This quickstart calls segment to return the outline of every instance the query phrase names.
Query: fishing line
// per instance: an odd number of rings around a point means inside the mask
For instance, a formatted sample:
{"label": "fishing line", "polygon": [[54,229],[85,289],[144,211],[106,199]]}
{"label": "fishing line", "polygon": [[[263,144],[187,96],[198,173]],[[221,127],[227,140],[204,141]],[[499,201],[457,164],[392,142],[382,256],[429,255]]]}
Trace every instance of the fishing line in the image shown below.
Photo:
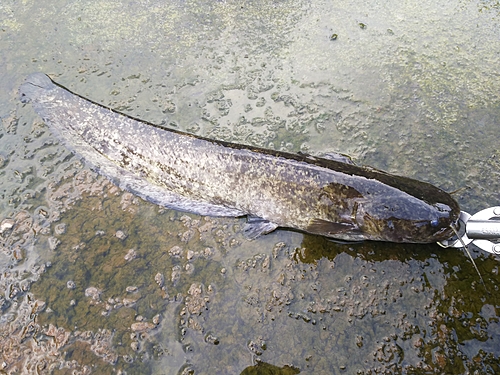
{"label": "fishing line", "polygon": [[468,255],[475,269],[479,276],[482,283],[485,288],[486,291],[489,295],[489,292],[482,277],[478,268],[474,260],[471,255],[467,246],[464,242],[462,238],[459,234],[455,227],[452,225],[450,225],[451,228],[455,234],[458,238],[461,243],[463,248],[464,248]]}

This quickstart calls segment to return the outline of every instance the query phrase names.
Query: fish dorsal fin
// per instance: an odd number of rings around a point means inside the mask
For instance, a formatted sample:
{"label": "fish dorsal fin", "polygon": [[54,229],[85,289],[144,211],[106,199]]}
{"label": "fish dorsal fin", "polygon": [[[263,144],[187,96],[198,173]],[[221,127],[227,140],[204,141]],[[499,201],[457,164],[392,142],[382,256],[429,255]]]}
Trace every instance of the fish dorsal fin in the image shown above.
{"label": "fish dorsal fin", "polygon": [[353,161],[351,157],[345,154],[333,152],[325,153],[317,155],[317,156],[302,152],[303,151],[298,151],[298,154],[303,156],[309,159],[318,160],[322,159],[334,161],[352,165],[356,165]]}
{"label": "fish dorsal fin", "polygon": [[333,152],[328,152],[330,153],[320,154],[318,157],[323,159],[335,161],[344,163],[352,165],[356,165],[353,161],[351,157],[345,154]]}

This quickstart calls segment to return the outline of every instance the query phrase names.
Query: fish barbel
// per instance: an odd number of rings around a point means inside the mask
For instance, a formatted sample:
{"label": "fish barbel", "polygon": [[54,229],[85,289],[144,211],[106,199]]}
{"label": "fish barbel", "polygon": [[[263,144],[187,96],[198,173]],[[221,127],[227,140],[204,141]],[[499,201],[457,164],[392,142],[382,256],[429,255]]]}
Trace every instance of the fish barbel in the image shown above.
{"label": "fish barbel", "polygon": [[61,142],[121,188],[130,191],[147,200],[173,209],[211,216],[249,217],[245,229],[249,237],[256,237],[282,227],[349,241],[370,240],[415,243],[437,242],[454,236],[451,227],[457,222],[460,211],[458,204],[448,193],[428,183],[333,159],[271,150],[246,145],[214,140],[175,130],[163,128],[120,113],[72,93],[40,72],[29,76],[20,89],[21,100],[25,103],[31,102],[34,109]]}

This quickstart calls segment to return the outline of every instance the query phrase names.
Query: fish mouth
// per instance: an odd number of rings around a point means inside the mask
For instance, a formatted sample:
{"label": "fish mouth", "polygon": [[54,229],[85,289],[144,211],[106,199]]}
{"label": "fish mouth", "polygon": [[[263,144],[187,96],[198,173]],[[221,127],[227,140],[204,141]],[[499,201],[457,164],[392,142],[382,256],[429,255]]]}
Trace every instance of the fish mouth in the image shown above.
{"label": "fish mouth", "polygon": [[438,242],[451,238],[453,235],[453,224],[451,224],[447,227],[445,227],[431,235],[429,238],[432,240],[428,242]]}

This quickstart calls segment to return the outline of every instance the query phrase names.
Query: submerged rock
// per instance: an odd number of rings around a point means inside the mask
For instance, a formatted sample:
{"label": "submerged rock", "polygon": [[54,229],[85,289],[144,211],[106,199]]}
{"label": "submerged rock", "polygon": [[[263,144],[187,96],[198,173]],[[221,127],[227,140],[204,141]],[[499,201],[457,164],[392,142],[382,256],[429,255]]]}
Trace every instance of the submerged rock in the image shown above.
{"label": "submerged rock", "polygon": [[124,257],[125,260],[128,261],[135,259],[137,256],[136,250],[134,249],[130,249]]}
{"label": "submerged rock", "polygon": [[101,300],[100,299],[101,291],[95,287],[90,287],[85,290],[85,296],[88,297],[92,298],[92,300],[97,301]]}
{"label": "submerged rock", "polygon": [[120,230],[118,230],[117,232],[116,230],[115,237],[116,237],[121,240],[125,240],[128,236],[124,231]]}
{"label": "submerged rock", "polygon": [[145,332],[155,328],[155,324],[148,322],[134,322],[136,323],[132,323],[131,328],[132,331],[135,332]]}
{"label": "submerged rock", "polygon": [[60,223],[55,226],[54,231],[57,235],[61,235],[65,233],[67,227],[65,223]]}
{"label": "submerged rock", "polygon": [[161,289],[164,285],[164,278],[163,274],[158,272],[155,276],[155,281]]}
{"label": "submerged rock", "polygon": [[68,289],[75,289],[76,287],[76,285],[74,281],[70,280],[68,281],[67,281],[66,285]]}

